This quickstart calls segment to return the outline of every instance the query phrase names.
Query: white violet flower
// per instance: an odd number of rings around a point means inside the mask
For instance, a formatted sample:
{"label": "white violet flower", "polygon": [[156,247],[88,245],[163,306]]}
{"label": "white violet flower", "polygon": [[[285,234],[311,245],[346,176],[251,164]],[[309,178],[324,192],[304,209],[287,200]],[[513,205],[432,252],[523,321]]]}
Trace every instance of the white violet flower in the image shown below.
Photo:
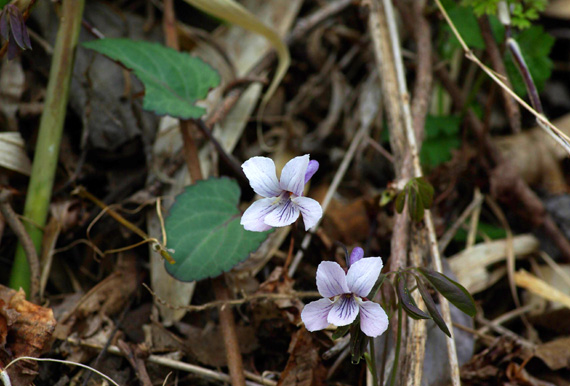
{"label": "white violet flower", "polygon": [[330,324],[337,326],[344,326],[353,323],[360,312],[360,327],[364,334],[370,337],[376,337],[382,334],[388,327],[388,318],[386,313],[379,304],[366,299],[377,280],[383,266],[381,257],[369,257],[363,258],[364,253],[362,248],[356,247],[350,255],[350,267],[347,273],[337,262],[325,261],[320,263],[317,270],[316,280],[318,291],[324,298],[307,304],[300,315],[308,331],[322,330]]}
{"label": "white violet flower", "polygon": [[265,157],[253,157],[242,164],[242,168],[254,191],[263,198],[254,202],[244,213],[240,222],[246,230],[259,232],[268,230],[274,227],[281,227],[289,225],[296,221],[300,214],[302,214],[306,230],[314,226],[322,216],[322,208],[316,200],[303,196],[304,187],[320,166],[316,160],[309,160],[309,154],[293,158],[284,166],[279,182],[277,178],[275,165],[272,159]]}

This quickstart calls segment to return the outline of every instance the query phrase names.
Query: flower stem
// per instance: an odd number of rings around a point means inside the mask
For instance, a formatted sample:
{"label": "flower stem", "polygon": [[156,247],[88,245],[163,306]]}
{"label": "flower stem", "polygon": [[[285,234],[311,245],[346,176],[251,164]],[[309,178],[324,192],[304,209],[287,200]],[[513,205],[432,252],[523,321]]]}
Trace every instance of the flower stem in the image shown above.
{"label": "flower stem", "polygon": [[398,302],[398,324],[397,331],[395,355],[394,362],[392,369],[391,374],[390,386],[394,386],[395,384],[397,371],[399,366],[399,357],[401,345],[402,329],[402,306],[401,302]]}
{"label": "flower stem", "polygon": [[373,377],[373,386],[379,386],[378,379],[376,361],[375,353],[374,338],[370,338],[369,341],[369,346],[371,363],[372,365],[370,369],[371,372]]}
{"label": "flower stem", "polygon": [[[38,137],[24,211],[24,216],[42,228],[46,223],[59,153],[59,148],[65,119],[76,46],[78,41],[85,0],[64,0],[62,4],[62,12],[54,50],[44,108],[41,118]],[[10,287],[15,288],[22,287],[29,295],[30,283],[30,269],[23,246],[19,244],[17,249],[10,279]],[[42,243],[43,231],[34,225],[26,224],[25,227],[30,236],[36,250],[39,251]]]}

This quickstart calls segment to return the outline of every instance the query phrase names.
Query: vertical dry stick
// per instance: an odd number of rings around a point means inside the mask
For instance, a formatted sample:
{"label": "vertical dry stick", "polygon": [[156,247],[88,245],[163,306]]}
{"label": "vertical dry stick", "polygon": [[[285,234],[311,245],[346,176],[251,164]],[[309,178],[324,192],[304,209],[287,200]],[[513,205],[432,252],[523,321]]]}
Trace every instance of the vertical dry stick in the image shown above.
{"label": "vertical dry stick", "polygon": [[[200,166],[200,162],[198,156],[198,150],[191,132],[193,124],[191,120],[180,120],[180,129],[183,141],[185,160],[193,183],[194,182],[203,179]],[[167,46],[179,51],[179,45],[176,27],[176,19],[174,11],[173,0],[165,0],[164,3],[163,28]]]}
{"label": "vertical dry stick", "polygon": [[[504,76],[505,83],[508,87],[513,88],[509,80],[506,76],[506,70],[501,53],[494,39],[488,18],[485,16],[479,19],[479,23],[483,39],[484,39],[487,53],[495,71],[499,74]],[[513,132],[517,133],[521,131],[521,115],[519,106],[513,98],[503,89],[501,89],[502,96],[509,123]]]}
{"label": "vertical dry stick", "polygon": [[[391,1],[387,0],[382,0],[386,10],[387,22],[389,29],[397,75],[400,96],[404,114],[404,120],[409,149],[413,162],[414,174],[417,178],[422,176],[422,172],[420,164],[415,134],[412,125],[404,70],[396,26]],[[424,219],[428,232],[429,241],[434,267],[439,272],[443,272],[443,269],[436,236],[435,229],[430,211],[426,210]],[[451,338],[446,338],[450,367],[451,379],[454,386],[460,386],[460,378],[458,361],[454,337],[453,328],[451,328]],[[448,301],[440,294],[439,296],[443,319],[448,326],[452,326],[452,323]]]}
{"label": "vertical dry stick", "polygon": [[[246,385],[242,358],[238,343],[233,312],[230,307],[223,307],[219,309],[220,322],[232,386],[244,386]],[[198,156],[198,151],[190,130],[195,123],[190,120],[180,120],[180,127],[184,145],[184,153],[186,162],[191,178],[193,182],[203,179]],[[178,50],[178,40],[176,30],[176,19],[173,4],[173,0],[164,0],[164,9],[163,26],[168,46]],[[223,275],[212,280],[212,284],[217,300],[225,300],[229,299],[229,293],[224,283]]]}
{"label": "vertical dry stick", "polygon": [[416,75],[411,108],[412,112],[413,126],[419,145],[424,140],[424,127],[431,94],[433,81],[431,31],[430,26],[423,14],[426,0],[415,0],[412,5],[412,15],[414,23],[413,33],[417,48],[417,56]]}
{"label": "vertical dry stick", "polygon": [[[407,180],[412,177],[412,161],[410,152],[406,151],[406,140],[402,117],[403,113],[398,93],[397,76],[394,65],[394,60],[388,39],[388,28],[383,6],[377,0],[369,1],[370,9],[369,13],[368,26],[372,40],[373,51],[375,55],[382,92],[384,109],[388,119],[388,127],[390,131],[390,141],[395,162],[394,167],[397,180]],[[396,216],[391,240],[390,271],[396,271],[407,265],[410,225],[406,207],[403,213]],[[398,316],[394,315],[391,325],[393,336],[397,339],[400,325],[402,329],[401,336],[407,336],[407,324],[408,318],[404,318],[400,324],[397,320]],[[407,375],[403,372],[404,366],[400,366],[401,385],[406,383]],[[407,357],[408,345],[404,346],[407,354],[402,357]],[[393,366],[397,363],[395,359]]]}
{"label": "vertical dry stick", "polygon": [[[407,152],[412,156],[413,176],[418,177],[422,176],[421,166],[419,162],[418,151],[415,133],[413,128],[409,102],[409,96],[407,90],[399,43],[394,19],[394,15],[391,2],[387,0],[382,0],[382,9],[380,3],[373,1],[372,4],[375,9],[381,12],[379,18],[384,18],[388,28],[391,49],[392,51],[387,58],[385,52],[375,52],[380,65],[385,61],[392,57],[395,68],[395,76],[397,84],[397,93],[401,108],[401,114],[399,118],[403,123],[404,136],[407,141]],[[434,227],[430,212],[426,210],[425,217],[425,222],[428,232],[429,243],[433,261],[436,271],[442,272],[442,267],[441,260],[437,246],[437,241]],[[454,338],[449,338],[447,342],[452,382],[456,386],[460,384],[459,371]],[[451,320],[449,306],[445,298],[440,297],[443,317],[446,323],[451,326]],[[378,34],[379,30],[372,35],[376,49],[381,44],[383,37]],[[384,77],[382,81],[387,81]]]}
{"label": "vertical dry stick", "polygon": [[[220,325],[222,332],[228,365],[232,386],[245,386],[245,375],[244,375],[242,358],[237,337],[233,312],[231,307],[227,306],[223,306],[219,309]],[[217,300],[229,300],[229,294],[224,282],[223,276],[211,280]]]}
{"label": "vertical dry stick", "polygon": [[20,244],[25,252],[28,264],[30,268],[30,293],[29,295],[32,302],[37,303],[40,301],[39,291],[40,285],[40,266],[38,256],[32,240],[16,214],[8,202],[11,194],[8,190],[0,190],[0,212],[12,230],[17,235]]}

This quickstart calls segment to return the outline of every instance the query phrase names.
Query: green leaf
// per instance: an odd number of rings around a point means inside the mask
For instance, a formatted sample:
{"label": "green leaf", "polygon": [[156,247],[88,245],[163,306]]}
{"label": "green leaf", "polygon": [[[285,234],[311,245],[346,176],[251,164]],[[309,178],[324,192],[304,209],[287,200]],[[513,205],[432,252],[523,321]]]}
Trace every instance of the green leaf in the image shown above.
{"label": "green leaf", "polygon": [[420,178],[416,178],[416,182],[418,189],[419,197],[421,198],[424,209],[430,209],[433,202],[434,190],[433,186],[423,177],[418,177]]}
{"label": "green leaf", "polygon": [[415,184],[408,189],[408,212],[412,220],[418,222],[422,220],[424,216],[424,209],[423,202],[420,196],[417,187]]}
{"label": "green leaf", "polygon": [[[517,42],[536,86],[539,91],[543,88],[546,81],[550,78],[553,66],[553,62],[549,57],[554,42],[554,38],[543,30],[543,26],[533,26],[515,35],[514,38]],[[507,52],[504,58],[507,74],[513,86],[514,90],[519,96],[524,97],[527,93],[526,87],[522,77],[512,58],[510,52]]]}
{"label": "green leaf", "polygon": [[459,134],[461,119],[459,116],[438,116],[427,115],[425,126],[426,138],[421,148],[420,157],[422,165],[432,168],[450,160],[452,156],[451,150],[458,149],[461,143]]}
{"label": "green leaf", "polygon": [[476,309],[474,300],[469,292],[460,284],[452,280],[446,276],[438,272],[425,268],[421,267],[417,269],[431,284],[434,288],[459,309],[463,312],[472,317],[476,315]]}
{"label": "green leaf", "polygon": [[[459,33],[470,48],[485,49],[485,44],[477,20],[477,18],[471,8],[460,6],[455,6],[447,12],[449,16],[455,25]],[[455,45],[459,46],[459,42],[455,36],[451,36],[451,40]]]}
{"label": "green leaf", "polygon": [[417,178],[410,179],[406,185],[405,190],[408,197],[408,211],[411,219],[419,222],[423,219],[425,210],[430,208],[433,201],[434,189],[424,177],[419,177]]}
{"label": "green leaf", "polygon": [[427,310],[431,317],[442,332],[444,332],[447,336],[452,337],[449,330],[438,310],[432,298],[427,289],[420,278],[414,275],[415,276],[418,289],[423,300],[426,305]]}
{"label": "green leaf", "polygon": [[205,98],[209,90],[219,85],[220,79],[218,73],[202,60],[155,43],[125,39],[102,39],[83,43],[84,47],[94,50],[112,59],[120,62],[126,67],[133,70],[134,74],[140,79],[145,88],[145,96],[143,102],[143,108],[161,115],[165,114],[184,119],[198,118],[205,114],[206,110],[195,105],[196,101]]}
{"label": "green leaf", "polygon": [[358,364],[366,351],[367,344],[370,338],[363,333],[360,328],[360,319],[358,316],[357,320],[350,325],[350,333],[351,335],[350,340],[351,362],[354,364]]}
{"label": "green leaf", "polygon": [[332,337],[333,340],[336,340],[343,337],[344,336],[349,332],[351,325],[346,325],[344,326],[338,326],[336,330],[333,332]]}
{"label": "green leaf", "polygon": [[405,189],[398,193],[398,194],[395,201],[395,208],[397,212],[401,214],[403,211],[406,199],[406,189]]}
{"label": "green leaf", "polygon": [[[476,243],[485,240],[480,235],[480,233],[484,234],[493,240],[506,238],[506,233],[505,229],[499,227],[491,224],[480,221],[477,226],[477,230]],[[467,241],[467,232],[463,229],[459,229],[454,237],[454,241],[463,242]]]}
{"label": "green leaf", "polygon": [[398,297],[402,305],[403,309],[411,318],[416,319],[430,319],[430,316],[423,311],[417,307],[417,305],[411,296],[407,287],[405,277],[399,275],[398,280],[397,291]]}
{"label": "green leaf", "polygon": [[165,261],[165,268],[172,276],[181,281],[193,281],[216,276],[228,271],[237,264],[248,258],[267,237],[270,232],[256,232],[246,231],[240,223],[241,214],[238,208],[240,190],[238,185],[235,181],[228,178],[211,178],[188,186],[182,194],[178,195],[165,224],[168,242],[167,247],[176,251],[170,255],[175,259],[176,263],[172,265]]}
{"label": "green leaf", "polygon": [[0,10],[7,4],[12,0],[0,0]]}

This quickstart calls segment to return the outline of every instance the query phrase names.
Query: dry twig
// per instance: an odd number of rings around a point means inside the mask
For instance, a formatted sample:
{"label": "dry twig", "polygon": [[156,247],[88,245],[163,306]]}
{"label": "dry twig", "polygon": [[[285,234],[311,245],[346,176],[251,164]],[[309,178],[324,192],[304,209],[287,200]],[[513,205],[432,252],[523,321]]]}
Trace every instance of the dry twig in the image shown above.
{"label": "dry twig", "polygon": [[8,201],[9,201],[11,194],[8,190],[4,189],[0,191],[0,210],[5,220],[16,235],[25,252],[30,269],[30,298],[34,303],[38,303],[40,299],[39,293],[40,289],[40,265],[38,256],[33,243],[29,235]]}

